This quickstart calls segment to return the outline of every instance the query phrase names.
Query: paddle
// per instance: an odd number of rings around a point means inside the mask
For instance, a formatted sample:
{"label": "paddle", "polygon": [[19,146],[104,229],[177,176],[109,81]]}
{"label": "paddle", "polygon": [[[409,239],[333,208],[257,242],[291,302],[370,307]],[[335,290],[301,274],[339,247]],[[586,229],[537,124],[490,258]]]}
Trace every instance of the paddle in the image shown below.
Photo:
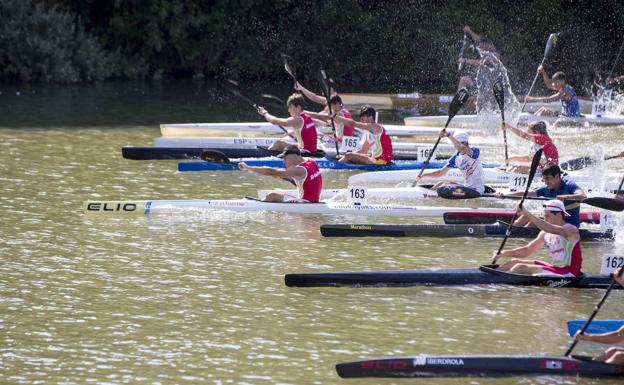
{"label": "paddle", "polygon": [[[543,149],[538,149],[534,155],[532,161],[530,171],[527,182],[526,188],[518,207],[522,207],[523,204],[527,196],[528,192],[533,180],[542,155]],[[517,217],[517,210],[513,216],[512,220],[510,221],[506,231],[505,236],[495,256],[499,255],[503,249],[505,244],[507,240],[511,234],[511,230],[515,221]],[[491,261],[494,265],[495,260]]]}
{"label": "paddle", "polygon": [[622,187],[624,184],[624,174],[623,177],[617,191],[616,192],[615,197],[619,196],[622,191]]}
{"label": "paddle", "polygon": [[[547,57],[552,50],[553,46],[557,44],[558,32],[550,34],[545,47],[543,59],[542,60],[540,66],[543,66]],[[520,112],[523,112],[525,107],[527,103],[526,97],[530,95],[539,75],[539,72],[537,72],[534,78],[530,88],[526,96]]]}
{"label": "paddle", "polygon": [[500,79],[495,82],[493,86],[493,93],[498,105],[501,112],[501,116],[503,129],[504,142],[505,150],[505,155],[506,163],[508,160],[508,146],[507,141],[506,130],[504,127],[505,123],[504,108],[504,92],[503,83]]}
{"label": "paddle", "polygon": [[[326,73],[324,69],[320,69],[320,73],[321,77],[320,80],[322,87],[322,91],[326,99],[329,112],[330,116],[333,116],[330,100],[331,97],[330,94],[331,87]],[[335,138],[336,138],[335,143],[336,153],[338,157],[339,154],[338,138],[336,135],[335,123],[333,117],[329,120],[331,121],[332,131]]]}
{"label": "paddle", "polygon": [[[592,165],[597,162],[595,159],[589,156],[586,156],[577,158],[561,163],[560,168],[568,171],[572,171],[579,170]],[[619,155],[609,156],[604,158],[604,160],[609,160],[619,158],[624,156],[623,154],[617,154]]]}
{"label": "paddle", "polygon": [[[469,93],[465,87],[463,87],[455,94],[450,104],[448,112],[448,118],[443,129],[441,130],[440,134],[445,131],[448,126],[453,118],[459,111],[463,106],[469,97]],[[417,179],[420,178],[428,165],[441,139],[441,136],[438,137],[431,151],[430,151],[426,160],[422,165],[422,167],[417,177]],[[412,184],[412,188],[416,186],[419,181],[415,180]]]}
{"label": "paddle", "polygon": [[[241,162],[233,162],[223,153],[219,151],[213,150],[203,150],[200,155],[200,158],[205,161],[216,163],[225,164],[237,165]],[[297,185],[292,178],[280,178],[290,183],[295,186]]]}
{"label": "paddle", "polygon": [[286,102],[280,98],[276,96],[269,94],[260,94],[261,98],[266,99],[266,101],[272,103],[281,107],[284,107],[286,104]]}
{"label": "paddle", "polygon": [[288,62],[287,58],[289,58],[289,56],[285,54],[282,53],[281,55],[283,60],[284,66],[284,68],[286,71],[291,77],[296,84],[298,82],[294,71],[293,71]]}
{"label": "paddle", "polygon": [[[462,46],[460,50],[459,58],[461,59],[463,58],[465,49],[467,45],[468,37],[467,33],[464,33],[463,39]],[[463,66],[463,61],[460,61],[458,65],[458,72],[460,72],[462,70]]]}
{"label": "paddle", "polygon": [[[238,97],[246,102],[251,105],[254,109],[258,110],[258,105],[240,91],[238,82],[231,79],[226,80],[229,84],[225,88],[234,95]],[[290,132],[280,125],[277,126],[290,137],[296,141],[296,137],[290,133]],[[265,94],[264,95],[270,96],[272,95]]]}
{"label": "paddle", "polygon": [[[453,200],[462,199],[489,198],[500,198],[493,194],[482,194],[471,188],[463,186],[443,186],[436,190],[440,198]],[[624,211],[624,201],[618,199],[603,197],[593,197],[578,201],[581,203],[612,211]],[[550,200],[553,198],[543,197],[527,197],[524,199],[533,200]],[[522,197],[507,196],[503,196],[499,199],[519,199]]]}
{"label": "paddle", "polygon": [[[599,303],[597,304],[588,320],[585,323],[579,333],[583,335],[595,317],[612,290],[617,283],[614,276],[608,288]],[[564,355],[565,356],[569,356],[579,341],[575,339]],[[619,273],[618,273],[617,277],[621,277],[624,269],[620,269]]]}

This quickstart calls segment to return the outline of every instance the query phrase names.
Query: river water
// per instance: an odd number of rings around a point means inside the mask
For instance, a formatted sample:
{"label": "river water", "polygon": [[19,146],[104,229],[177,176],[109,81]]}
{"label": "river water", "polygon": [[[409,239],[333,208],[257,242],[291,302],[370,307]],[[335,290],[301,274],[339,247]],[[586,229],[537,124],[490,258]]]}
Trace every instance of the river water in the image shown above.
{"label": "river water", "polygon": [[[120,200],[153,199],[232,198],[255,194],[261,188],[288,187],[284,182],[240,172],[177,173],[175,161],[133,161],[121,159],[120,148],[124,145],[148,145],[159,133],[158,122],[223,121],[259,120],[253,111],[212,85],[185,83],[155,84],[111,83],[97,86],[48,87],[2,86],[0,124],[0,239],[0,383],[13,384],[377,384],[405,383],[440,384],[502,384],[599,383],[593,379],[551,378],[400,380],[341,380],[333,369],[336,362],[387,355],[450,354],[563,354],[570,342],[565,330],[565,320],[587,317],[604,292],[591,290],[508,287],[323,289],[288,289],[283,282],[283,274],[293,272],[476,266],[486,262],[501,240],[413,238],[323,239],[318,232],[321,223],[410,223],[404,219],[330,218],[284,214],[219,212],[133,218],[86,218],[81,211],[84,199]],[[608,153],[624,149],[621,130],[559,132],[554,135],[571,157],[589,154],[597,143]],[[624,240],[613,243],[584,243],[585,271],[597,271],[602,253],[624,253]],[[597,318],[622,318],[622,292],[613,292]],[[327,187],[344,187],[350,172],[327,171],[323,175]],[[574,352],[596,354],[604,347],[581,343]],[[624,171],[624,164],[618,160],[607,163],[611,171]],[[399,121],[395,111],[385,111],[382,120]],[[520,245],[525,241],[511,239],[508,247]],[[601,380],[599,384],[617,384],[617,380]],[[514,141],[516,152],[524,146]]]}

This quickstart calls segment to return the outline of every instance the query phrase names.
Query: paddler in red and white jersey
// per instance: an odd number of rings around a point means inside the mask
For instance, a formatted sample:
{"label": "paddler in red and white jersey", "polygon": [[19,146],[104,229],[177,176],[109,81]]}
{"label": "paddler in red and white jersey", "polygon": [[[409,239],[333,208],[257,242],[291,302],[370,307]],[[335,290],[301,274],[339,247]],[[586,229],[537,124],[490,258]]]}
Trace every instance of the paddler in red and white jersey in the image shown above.
{"label": "paddler in red and white jersey", "polygon": [[519,156],[510,156],[508,162],[517,163],[509,166],[506,171],[512,173],[517,173],[528,174],[530,170],[530,166],[533,156],[540,148],[544,150],[538,168],[540,174],[546,164],[552,164],[559,165],[559,157],[557,148],[547,131],[547,124],[543,121],[538,121],[529,124],[526,132],[506,123],[502,126],[503,130],[510,129],[511,132],[524,139],[532,142],[529,155]]}
{"label": "paddler in red and white jersey", "polygon": [[286,193],[270,193],[263,200],[273,202],[304,202],[315,203],[319,202],[322,189],[322,177],[318,166],[313,159],[303,157],[301,152],[298,148],[294,147],[283,151],[278,157],[283,159],[286,168],[284,169],[269,167],[255,167],[249,166],[243,162],[238,163],[239,169],[251,171],[259,174],[279,178],[293,179],[298,189],[298,196],[294,196]]}
{"label": "paddler in red and white jersey", "polygon": [[[330,98],[330,103],[332,112],[338,115],[353,120],[352,115],[343,105],[341,97],[337,95],[335,95]],[[336,137],[341,141],[344,136],[351,137],[355,136],[355,127],[352,125],[342,123],[335,121]],[[330,116],[323,112],[319,113],[314,113],[309,111],[305,111],[308,115],[315,119],[326,121],[328,126],[330,125]]]}
{"label": "paddler in red and white jersey", "polygon": [[282,151],[287,148],[294,147],[306,150],[314,154],[317,150],[317,133],[316,126],[312,118],[304,112],[305,102],[301,94],[295,93],[290,96],[287,101],[287,105],[290,118],[279,118],[274,116],[269,113],[262,107],[257,108],[258,113],[261,115],[270,123],[284,127],[292,127],[294,131],[297,143],[293,143],[286,140],[276,140],[269,148],[269,150]]}
{"label": "paddler in red and white jersey", "polygon": [[384,165],[392,163],[392,155],[393,151],[391,139],[383,126],[375,122],[376,112],[374,108],[370,106],[365,106],[361,108],[358,122],[346,117],[334,113],[334,120],[339,123],[352,126],[367,131],[367,137],[359,150],[355,152],[347,152],[339,161],[341,162],[359,164],[371,164]]}
{"label": "paddler in red and white jersey", "polygon": [[[565,222],[565,217],[570,215],[566,212],[563,202],[559,200],[550,200],[543,203],[544,215],[543,220],[535,216],[521,205],[518,209],[518,214],[526,216],[533,224],[541,230],[537,237],[526,246],[504,251],[494,257],[494,262],[503,257],[512,257],[512,259],[498,267],[498,270],[530,275],[549,274],[560,275],[566,277],[576,277],[581,274],[582,260],[582,255],[579,230],[575,226]],[[552,264],[537,260],[523,259],[519,257],[529,257],[545,245],[552,259]]]}

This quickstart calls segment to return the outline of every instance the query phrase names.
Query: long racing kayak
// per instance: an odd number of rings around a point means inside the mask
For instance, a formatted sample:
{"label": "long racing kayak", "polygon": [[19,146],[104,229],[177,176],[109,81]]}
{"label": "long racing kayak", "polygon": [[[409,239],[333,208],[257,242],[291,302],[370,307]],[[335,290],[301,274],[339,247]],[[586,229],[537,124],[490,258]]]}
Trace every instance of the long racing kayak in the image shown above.
{"label": "long racing kayak", "polygon": [[[248,166],[265,167],[275,167],[280,168],[284,167],[283,161],[278,158],[259,159],[236,159],[232,161],[236,163],[216,163],[204,161],[178,162],[178,171],[183,172],[191,171],[238,170],[237,162],[244,161]],[[422,169],[423,162],[413,161],[398,161],[388,165],[377,165],[345,163],[327,159],[318,159],[316,162],[319,168],[329,169],[352,170],[377,171],[386,170],[407,170]],[[433,162],[428,165],[428,169],[443,168],[447,163]],[[500,164],[493,163],[483,164],[483,167],[490,168],[498,167]]]}
{"label": "long racing kayak", "polygon": [[336,371],[341,378],[384,377],[397,378],[420,377],[501,377],[524,376],[576,376],[597,378],[602,377],[619,377],[624,376],[624,365],[615,365],[593,360],[589,357],[581,356],[542,356],[520,355],[453,355],[439,356],[417,355],[419,356],[380,358],[340,363],[336,365]]}
{"label": "long racing kayak", "polygon": [[[413,182],[418,173],[418,170],[397,170],[399,171],[369,172],[356,174],[349,177],[348,182],[352,186],[371,184],[395,184],[403,182]],[[516,178],[520,176],[519,174],[512,174],[496,168],[483,169],[484,184],[508,184],[512,178]],[[567,177],[577,182],[592,182],[596,176],[580,171],[566,173]],[[453,177],[447,181],[459,182],[464,180],[462,174],[458,169],[451,170],[444,177]],[[621,174],[609,173],[606,177],[607,182],[620,182]],[[423,179],[424,183],[435,179]],[[447,180],[439,178],[434,180]]]}
{"label": "long racing kayak", "polygon": [[[584,274],[579,277],[571,278],[555,275],[541,275],[537,276],[516,274],[495,270],[496,265],[484,265],[477,268],[468,268],[404,270],[313,273],[297,273],[285,275],[285,284],[290,287],[397,287],[420,286],[450,286],[496,284],[531,286],[544,286],[556,288],[568,287],[590,289],[604,289],[608,288],[612,280],[609,276],[594,274]],[[622,289],[621,285],[615,285],[614,289]]]}
{"label": "long racing kayak", "polygon": [[[284,134],[283,130],[278,126],[265,122],[251,123],[193,123],[171,124],[160,124],[161,133],[163,137],[205,137],[219,135],[226,135],[238,132],[242,132],[258,134],[260,133],[279,134]],[[400,125],[383,125],[388,135],[395,136],[424,136],[439,135],[440,128],[432,127],[420,127],[412,125],[408,126]],[[317,127],[319,132],[328,134],[332,132],[331,127]]]}
{"label": "long racing kayak", "polygon": [[161,160],[184,159],[199,159],[203,151],[217,151],[228,157],[268,157],[276,155],[277,152],[259,148],[219,148],[187,147],[156,147],[148,146],[142,147],[126,146],[122,148],[122,155],[124,159],[141,160]]}
{"label": "long racing kayak", "polygon": [[[462,212],[446,213],[442,216],[445,224],[493,224],[500,221],[507,222],[511,221],[515,214],[515,212],[510,210],[510,211],[504,213],[494,212],[488,213]],[[600,212],[594,211],[589,211],[587,212],[581,212],[579,216],[582,223],[600,224]]]}
{"label": "long racing kayak", "polygon": [[[488,225],[444,224],[398,224],[394,225],[374,224],[323,224],[320,228],[321,234],[326,237],[367,237],[371,236],[394,237],[472,237],[476,238],[491,237],[504,237],[507,229],[507,225],[498,224]],[[599,231],[584,229],[579,229],[581,240],[586,241],[614,240],[615,236],[613,230]],[[541,231],[537,228],[513,227],[511,233],[512,237],[535,238]]]}
{"label": "long racing kayak", "polygon": [[344,203],[281,203],[265,202],[250,198],[243,199],[223,200],[148,200],[126,201],[85,201],[83,205],[84,213],[90,215],[138,215],[182,213],[200,212],[208,210],[221,210],[241,212],[254,212],[263,211],[308,214],[335,215],[379,216],[400,217],[440,217],[446,212],[473,210],[477,211],[485,209],[458,207],[408,206],[400,205],[355,205]]}
{"label": "long racing kayak", "polygon": [[[617,331],[624,326],[624,320],[618,320],[614,319],[610,320],[597,320],[593,319],[586,331],[586,333],[597,333],[599,334]],[[567,322],[568,332],[569,336],[573,337],[585,324],[587,320],[570,320]]]}
{"label": "long racing kayak", "polygon": [[[617,126],[624,125],[624,116],[621,115],[603,116],[590,115],[590,114],[578,117],[537,116],[530,113],[522,113],[520,117],[518,125],[526,124],[539,121],[545,121],[551,124],[556,124],[559,126],[580,125]],[[407,126],[432,127],[443,127],[449,116],[417,116],[415,117],[407,117],[403,120]],[[477,125],[478,121],[477,115],[456,115],[450,123],[450,127],[473,127]]]}

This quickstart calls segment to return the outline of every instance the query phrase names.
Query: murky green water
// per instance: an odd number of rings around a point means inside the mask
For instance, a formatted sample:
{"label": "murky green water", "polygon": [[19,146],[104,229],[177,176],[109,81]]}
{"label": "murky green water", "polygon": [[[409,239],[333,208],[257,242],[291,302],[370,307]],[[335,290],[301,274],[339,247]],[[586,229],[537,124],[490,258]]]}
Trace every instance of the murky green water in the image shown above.
{"label": "murky green water", "polygon": [[[81,204],[86,199],[151,199],[230,198],[256,194],[259,188],[287,187],[280,181],[238,172],[179,174],[173,161],[138,162],[121,159],[120,147],[127,144],[148,145],[158,133],[157,121],[252,120],[257,116],[217,91],[191,85],[133,86],[123,84],[93,87],[22,90],[19,96],[4,86],[0,103],[11,108],[2,114],[0,133],[0,339],[0,382],[10,384],[56,383],[61,384],[371,384],[382,383],[495,384],[598,383],[589,379],[551,378],[404,380],[340,380],[333,369],[336,362],[375,356],[429,354],[563,354],[571,340],[565,335],[565,320],[587,317],[603,293],[592,290],[501,287],[374,289],[287,289],[282,282],[284,273],[304,271],[358,270],[474,266],[485,262],[501,240],[437,239],[322,239],[318,229],[321,223],[371,222],[404,223],[408,220],[345,218],[258,213],[210,213],[144,218],[84,218]],[[595,142],[604,145],[608,153],[623,147],[622,130],[557,135],[564,149],[576,149],[584,155]],[[597,270],[602,253],[624,253],[624,242],[584,244],[586,270]],[[598,318],[621,318],[623,293],[613,293]],[[326,187],[343,187],[350,172],[325,172]],[[602,347],[581,343],[576,352],[597,353]],[[623,161],[612,161],[611,169],[624,170]],[[620,381],[601,380],[600,384],[616,384]],[[509,246],[520,245],[523,241],[511,240]]]}

